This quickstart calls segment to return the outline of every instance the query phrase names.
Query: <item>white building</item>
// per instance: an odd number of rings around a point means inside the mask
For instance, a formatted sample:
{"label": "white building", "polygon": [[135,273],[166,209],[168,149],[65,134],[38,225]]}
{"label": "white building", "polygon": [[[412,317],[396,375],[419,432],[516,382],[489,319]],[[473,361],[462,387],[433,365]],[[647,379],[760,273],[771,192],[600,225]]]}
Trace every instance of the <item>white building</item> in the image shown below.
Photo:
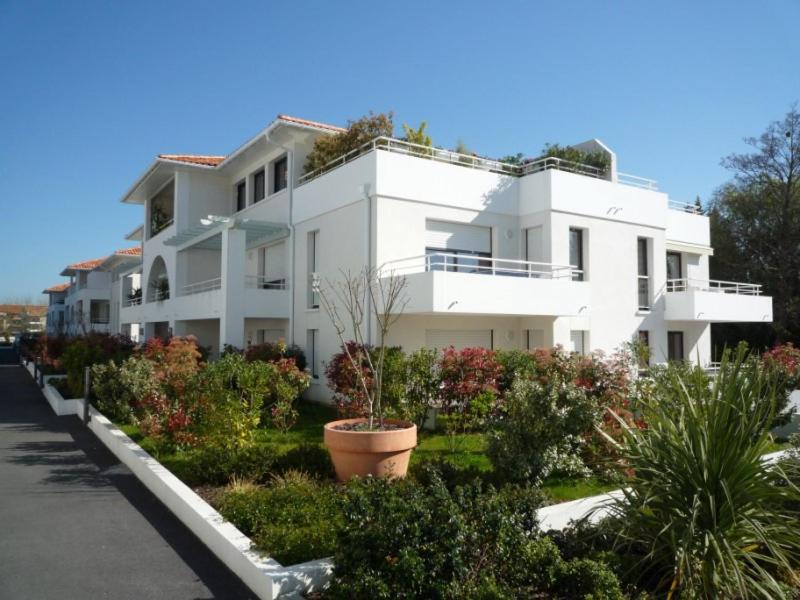
{"label": "white building", "polygon": [[107,258],[103,257],[84,261],[67,266],[60,275],[70,277],[70,282],[64,302],[65,320],[64,333],[68,335],[82,335],[92,331],[99,332],[111,332],[110,314],[111,284],[109,273],[97,269]]}
{"label": "white building", "polygon": [[65,303],[70,283],[60,283],[43,290],[43,294],[48,295],[49,300],[47,308],[46,331],[47,335],[56,336],[66,332]]}
{"label": "white building", "polygon": [[[710,361],[710,323],[730,321],[772,321],[772,302],[756,285],[709,281],[709,220],[692,206],[671,200],[653,181],[618,173],[616,156],[597,139],[578,145],[580,149],[607,152],[611,167],[605,171],[552,158],[512,165],[382,138],[340,160],[324,173],[302,173],[302,167],[316,137],[340,133],[339,128],[281,115],[264,130],[228,156],[159,155],[121,200],[144,207],[144,225],[128,236],[142,241],[142,264],[119,277],[119,328],[142,329],[145,336],[193,334],[217,352],[226,344],[239,347],[282,337],[305,348],[317,384],[322,383],[323,364],[340,345],[311,288],[312,276],[333,279],[343,270],[357,271],[366,265],[406,275],[410,302],[392,334],[392,342],[410,350],[423,346],[527,348],[560,344],[578,352],[600,349],[609,352],[636,338],[649,344],[654,363],[672,358]],[[136,285],[143,289],[141,302],[125,300]],[[315,385],[313,395],[326,396],[325,385]]]}

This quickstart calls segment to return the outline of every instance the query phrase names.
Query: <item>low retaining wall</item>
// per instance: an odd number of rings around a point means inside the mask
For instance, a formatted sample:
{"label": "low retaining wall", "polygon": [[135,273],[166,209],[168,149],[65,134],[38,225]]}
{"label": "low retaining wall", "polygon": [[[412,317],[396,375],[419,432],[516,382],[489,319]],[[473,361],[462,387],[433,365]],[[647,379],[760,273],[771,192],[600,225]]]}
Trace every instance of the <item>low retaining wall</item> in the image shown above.
{"label": "low retaining wall", "polygon": [[[224,518],[206,502],[93,407],[90,406],[88,427],[111,452],[136,475],[138,479],[262,600],[274,600],[278,598],[299,598],[303,593],[322,589],[332,576],[333,564],[328,558],[285,567],[271,558],[266,558],[251,549],[252,541]],[[46,384],[43,390],[46,399],[57,415],[83,415],[85,399],[64,399],[52,385]]]}

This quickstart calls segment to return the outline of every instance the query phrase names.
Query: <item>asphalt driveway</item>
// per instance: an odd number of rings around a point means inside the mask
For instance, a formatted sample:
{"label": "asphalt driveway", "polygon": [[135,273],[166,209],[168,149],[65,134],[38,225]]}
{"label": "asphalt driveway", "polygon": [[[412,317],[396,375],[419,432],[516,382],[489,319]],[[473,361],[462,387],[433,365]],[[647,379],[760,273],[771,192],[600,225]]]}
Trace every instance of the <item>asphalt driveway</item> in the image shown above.
{"label": "asphalt driveway", "polygon": [[96,599],[249,599],[255,596],[195,537],[74,417],[56,417],[27,372],[16,365],[16,357],[10,349],[0,348],[0,599],[36,599],[83,600]]}

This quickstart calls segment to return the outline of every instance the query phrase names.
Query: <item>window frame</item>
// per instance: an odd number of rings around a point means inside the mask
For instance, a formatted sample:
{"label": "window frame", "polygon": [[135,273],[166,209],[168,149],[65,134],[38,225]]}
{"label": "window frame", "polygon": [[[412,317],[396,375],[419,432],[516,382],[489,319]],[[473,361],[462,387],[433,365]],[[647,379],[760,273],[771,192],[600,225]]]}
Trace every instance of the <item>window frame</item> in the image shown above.
{"label": "window frame", "polygon": [[[247,188],[246,179],[242,179],[234,185],[234,212],[239,212],[247,208],[248,205],[247,200]],[[240,208],[240,201],[242,201],[242,205]]]}
{"label": "window frame", "polygon": [[[584,228],[576,227],[569,227],[568,238],[568,244],[569,262],[572,269],[572,281],[586,281],[585,258],[586,247],[585,242]],[[577,265],[573,265],[572,261],[573,247],[573,234],[577,234],[578,245],[577,252],[578,260]]]}
{"label": "window frame", "polygon": [[[685,340],[684,331],[667,331],[667,359],[671,362],[681,362],[685,360]],[[678,338],[680,341],[680,357],[673,357],[673,338]]]}
{"label": "window frame", "polygon": [[[266,169],[263,167],[253,172],[251,176],[253,184],[252,187],[252,203],[254,204],[265,199],[267,194],[267,178]],[[261,180],[261,197],[258,197],[259,187],[258,183],[259,177]]]}
{"label": "window frame", "polygon": [[[275,194],[288,188],[289,181],[288,162],[288,154],[284,154],[271,162],[272,186],[271,194]],[[278,188],[279,177],[279,168],[283,167],[282,178],[283,187]]]}

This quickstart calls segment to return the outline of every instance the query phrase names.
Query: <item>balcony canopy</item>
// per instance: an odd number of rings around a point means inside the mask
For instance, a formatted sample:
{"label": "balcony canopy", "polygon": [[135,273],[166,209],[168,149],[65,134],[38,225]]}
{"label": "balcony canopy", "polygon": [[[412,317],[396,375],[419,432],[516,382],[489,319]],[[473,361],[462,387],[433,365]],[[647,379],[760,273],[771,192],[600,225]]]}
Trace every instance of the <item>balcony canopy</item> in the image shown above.
{"label": "balcony canopy", "polygon": [[289,229],[285,224],[249,219],[239,219],[227,217],[210,216],[201,220],[201,223],[180,232],[164,241],[164,245],[177,247],[178,251],[188,248],[197,248],[217,250],[221,249],[222,232],[226,229],[237,229],[246,231],[246,245],[248,249],[253,247],[282,239],[289,236]]}

